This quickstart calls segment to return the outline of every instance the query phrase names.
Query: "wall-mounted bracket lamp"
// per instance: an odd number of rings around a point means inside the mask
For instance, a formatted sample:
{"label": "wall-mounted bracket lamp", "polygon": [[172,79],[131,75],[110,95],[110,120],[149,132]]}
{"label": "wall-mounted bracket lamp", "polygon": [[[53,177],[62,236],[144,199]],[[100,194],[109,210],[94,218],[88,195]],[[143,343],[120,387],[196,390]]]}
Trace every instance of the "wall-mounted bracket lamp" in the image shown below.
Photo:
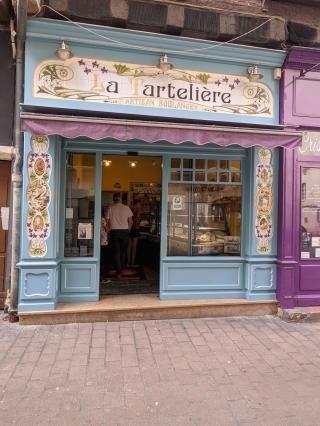
{"label": "wall-mounted bracket lamp", "polygon": [[172,69],[173,67],[173,65],[168,61],[168,57],[167,54],[164,54],[160,56],[159,64],[159,68],[164,72],[166,72]]}
{"label": "wall-mounted bracket lamp", "polygon": [[55,53],[56,57],[62,60],[66,60],[71,58],[74,56],[71,50],[67,44],[63,41],[62,41],[60,46],[55,50]]}
{"label": "wall-mounted bracket lamp", "polygon": [[250,65],[247,69],[247,70],[249,81],[254,82],[256,82],[262,79],[263,78],[263,74],[259,73],[258,66],[256,65]]}

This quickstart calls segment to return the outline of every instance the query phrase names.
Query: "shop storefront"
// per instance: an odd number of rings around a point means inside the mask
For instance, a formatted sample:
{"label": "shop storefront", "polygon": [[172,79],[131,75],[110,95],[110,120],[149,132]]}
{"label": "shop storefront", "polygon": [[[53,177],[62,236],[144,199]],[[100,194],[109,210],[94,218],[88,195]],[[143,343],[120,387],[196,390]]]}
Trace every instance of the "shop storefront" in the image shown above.
{"label": "shop storefront", "polygon": [[277,297],[282,307],[287,308],[311,306],[320,304],[320,156],[320,130],[319,93],[320,50],[316,49],[295,47],[291,49],[286,60],[283,71],[281,121],[284,125],[303,131],[303,137],[302,144],[294,150],[283,150],[280,155],[281,185],[279,208],[278,271]]}
{"label": "shop storefront", "polygon": [[[100,236],[101,212],[110,202],[112,193],[118,191],[129,206],[139,198],[144,210],[141,227],[139,263],[146,264],[140,278],[153,272],[152,277],[158,280],[159,299],[183,299],[212,298],[262,300],[274,300],[276,288],[278,161],[278,147],[293,148],[300,143],[300,133],[283,130],[279,123],[279,70],[285,58],[284,52],[233,45],[215,46],[209,42],[109,28],[84,26],[95,32],[88,33],[85,29],[43,19],[33,19],[28,22],[26,51],[25,94],[22,117],[25,134],[21,242],[19,311],[54,309],[58,302],[95,301],[104,293],[101,277]],[[64,60],[56,59],[54,53],[62,39],[70,46],[73,56]]]}

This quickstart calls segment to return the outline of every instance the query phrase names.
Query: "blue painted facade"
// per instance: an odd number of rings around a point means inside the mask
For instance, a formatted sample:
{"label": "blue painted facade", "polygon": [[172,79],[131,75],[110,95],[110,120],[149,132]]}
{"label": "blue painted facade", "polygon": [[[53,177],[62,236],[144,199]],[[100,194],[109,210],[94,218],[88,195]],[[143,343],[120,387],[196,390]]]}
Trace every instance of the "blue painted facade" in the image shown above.
{"label": "blue painted facade", "polygon": [[[235,145],[225,148],[214,145],[197,146],[191,143],[172,145],[165,141],[150,144],[141,140],[122,142],[108,139],[97,141],[82,138],[67,140],[58,135],[49,137],[49,152],[53,159],[50,182],[51,200],[49,206],[51,233],[46,241],[47,251],[44,257],[31,256],[28,249],[29,242],[26,235],[28,202],[26,196],[28,189],[28,156],[31,151],[31,134],[25,132],[24,157],[24,176],[22,203],[19,310],[26,311],[54,309],[58,302],[95,301],[99,299],[99,270],[101,191],[101,163],[103,154],[116,155],[126,155],[127,151],[136,151],[142,156],[160,156],[163,162],[160,280],[160,299],[224,298],[258,300],[271,300],[275,299],[276,277],[276,246],[278,171],[278,149],[273,149],[271,163],[273,170],[272,197],[273,201],[272,212],[273,227],[269,253],[264,255],[258,252],[256,232],[256,199],[257,193],[256,168],[259,161],[259,146],[246,149]],[[283,52],[233,45],[226,45],[207,50],[195,50],[210,46],[210,42],[197,40],[164,36],[111,28],[89,27],[105,38],[100,38],[68,23],[39,19],[30,19],[27,29],[24,108],[28,110],[41,111],[45,108],[59,109],[59,114],[74,111],[92,113],[110,112],[128,115],[157,117],[158,122],[163,117],[182,119],[212,120],[208,113],[157,109],[134,106],[113,105],[35,98],[32,94],[32,81],[34,69],[42,60],[54,58],[54,51],[62,39],[68,43],[76,56],[143,64],[156,65],[164,44],[170,55],[170,61],[180,68],[245,76],[248,65],[256,63],[264,76],[263,81],[270,89],[274,97],[275,115],[271,118],[226,114],[216,114],[215,121],[256,125],[263,127],[279,125],[279,82],[273,79],[273,69],[282,65],[285,56]],[[170,157],[217,158],[241,160],[243,173],[242,178],[243,191],[242,198],[241,256],[215,256],[167,257],[167,218],[169,170]],[[65,160],[67,152],[95,153],[96,161],[94,239],[94,252],[91,258],[64,258],[65,182]],[[155,52],[113,43],[110,39],[123,43],[155,49]],[[169,53],[178,50],[182,53]]]}

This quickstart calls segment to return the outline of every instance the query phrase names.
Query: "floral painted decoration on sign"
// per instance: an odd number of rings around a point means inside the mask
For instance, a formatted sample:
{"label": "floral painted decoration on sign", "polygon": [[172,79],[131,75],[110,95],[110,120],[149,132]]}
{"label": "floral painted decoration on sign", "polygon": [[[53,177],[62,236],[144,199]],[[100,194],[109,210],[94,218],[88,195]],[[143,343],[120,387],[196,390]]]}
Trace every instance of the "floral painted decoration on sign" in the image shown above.
{"label": "floral painted decoration on sign", "polygon": [[63,100],[139,106],[169,109],[258,116],[263,117],[274,117],[274,105],[272,92],[265,83],[257,82],[250,82],[247,76],[219,74],[215,72],[203,72],[174,68],[164,73],[159,67],[125,63],[77,57],[62,62],[54,60],[45,60],[36,67],[33,77],[33,93],[34,97]]}
{"label": "floral painted decoration on sign", "polygon": [[260,149],[258,154],[259,158],[259,162],[256,168],[256,181],[257,185],[256,202],[256,209],[257,213],[256,216],[255,233],[257,240],[257,251],[259,255],[270,254],[270,243],[272,236],[272,231],[273,227],[272,220],[272,212],[273,200],[272,191],[273,179],[272,154],[269,149]]}
{"label": "floral painted decoration on sign", "polygon": [[50,234],[50,217],[48,209],[51,198],[51,193],[49,184],[52,166],[52,160],[51,156],[48,152],[49,146],[49,140],[47,136],[31,136],[31,145],[32,149],[29,154],[27,164],[28,170],[29,182],[26,193],[28,205],[26,229],[27,237],[30,241],[29,246],[29,254],[33,257],[44,257],[47,252],[47,248],[46,241]]}

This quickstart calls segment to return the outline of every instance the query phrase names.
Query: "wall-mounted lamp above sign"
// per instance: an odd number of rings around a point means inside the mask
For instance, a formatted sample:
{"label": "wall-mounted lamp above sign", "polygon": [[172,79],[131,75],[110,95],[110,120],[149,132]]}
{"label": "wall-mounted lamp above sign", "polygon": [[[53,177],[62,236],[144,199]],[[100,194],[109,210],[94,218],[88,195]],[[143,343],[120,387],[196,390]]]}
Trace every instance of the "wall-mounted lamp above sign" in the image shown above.
{"label": "wall-mounted lamp above sign", "polygon": [[282,74],[282,69],[278,67],[273,69],[275,70],[274,71],[273,75],[275,80],[281,80]]}
{"label": "wall-mounted lamp above sign", "polygon": [[256,82],[262,79],[263,78],[263,74],[260,74],[257,65],[250,65],[247,69],[247,70],[249,81],[254,82]]}
{"label": "wall-mounted lamp above sign", "polygon": [[172,69],[173,69],[173,65],[168,61],[168,57],[167,54],[164,54],[160,56],[159,65],[159,67],[164,73]]}
{"label": "wall-mounted lamp above sign", "polygon": [[69,59],[73,57],[74,56],[71,50],[67,44],[63,41],[62,41],[60,46],[55,50],[55,53],[56,57],[64,61]]}

